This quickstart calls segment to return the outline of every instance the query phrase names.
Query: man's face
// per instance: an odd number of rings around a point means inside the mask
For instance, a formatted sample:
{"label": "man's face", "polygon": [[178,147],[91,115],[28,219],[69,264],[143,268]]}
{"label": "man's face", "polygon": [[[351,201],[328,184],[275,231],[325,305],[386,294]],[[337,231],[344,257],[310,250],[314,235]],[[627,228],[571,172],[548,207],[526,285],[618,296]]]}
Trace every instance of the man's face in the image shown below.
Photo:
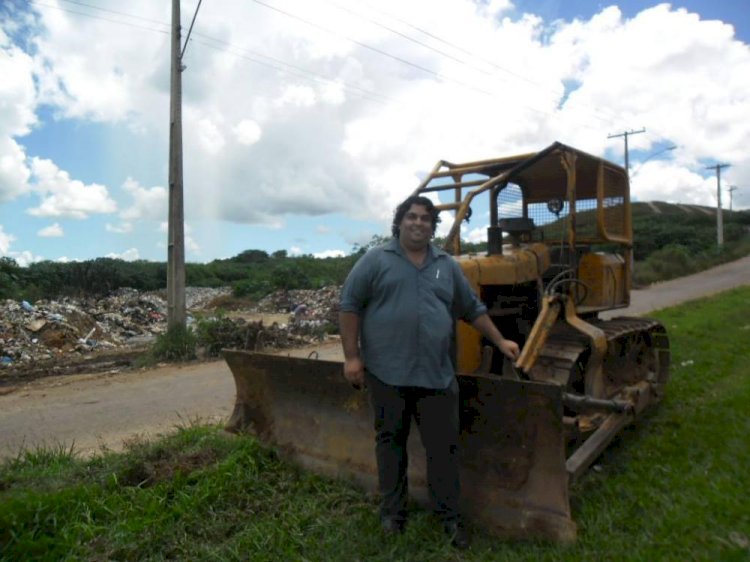
{"label": "man's face", "polygon": [[432,237],[432,218],[429,212],[424,205],[413,204],[405,214],[399,226],[400,228],[399,238],[404,245],[410,249],[418,249],[427,245]]}

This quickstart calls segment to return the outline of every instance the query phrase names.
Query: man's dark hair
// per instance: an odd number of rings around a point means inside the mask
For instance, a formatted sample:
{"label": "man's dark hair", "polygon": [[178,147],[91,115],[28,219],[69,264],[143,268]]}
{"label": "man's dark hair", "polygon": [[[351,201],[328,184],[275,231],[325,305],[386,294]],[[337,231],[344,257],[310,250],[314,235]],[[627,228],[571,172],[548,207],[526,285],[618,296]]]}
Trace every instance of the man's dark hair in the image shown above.
{"label": "man's dark hair", "polygon": [[431,200],[423,196],[410,196],[396,207],[394,214],[391,231],[394,238],[398,238],[400,233],[400,224],[412,205],[419,205],[425,207],[432,219],[432,235],[434,236],[438,225],[441,220],[439,216],[439,211]]}

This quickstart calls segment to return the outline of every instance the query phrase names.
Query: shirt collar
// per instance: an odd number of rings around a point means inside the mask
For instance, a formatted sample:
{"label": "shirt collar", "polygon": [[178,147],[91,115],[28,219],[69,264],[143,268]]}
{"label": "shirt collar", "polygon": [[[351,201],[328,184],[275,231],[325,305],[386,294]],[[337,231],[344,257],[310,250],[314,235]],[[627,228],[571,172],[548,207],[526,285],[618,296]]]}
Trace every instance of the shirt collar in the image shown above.
{"label": "shirt collar", "polygon": [[[385,251],[390,251],[396,253],[402,257],[406,257],[400,244],[398,238],[393,237],[384,247]],[[432,243],[429,243],[428,248],[428,262],[443,256],[448,256],[447,252],[439,248]]]}

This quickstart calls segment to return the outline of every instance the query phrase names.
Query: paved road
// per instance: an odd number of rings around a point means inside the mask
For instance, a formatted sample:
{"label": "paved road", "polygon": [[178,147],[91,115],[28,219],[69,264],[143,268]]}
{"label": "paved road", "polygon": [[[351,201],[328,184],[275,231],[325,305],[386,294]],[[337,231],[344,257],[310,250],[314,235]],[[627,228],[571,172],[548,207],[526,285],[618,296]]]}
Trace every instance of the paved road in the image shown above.
{"label": "paved road", "polygon": [[680,303],[712,295],[742,285],[750,285],[750,255],[739,260],[718,266],[707,271],[673,280],[655,284],[643,290],[637,290],[631,291],[631,304],[629,308],[602,314],[602,318],[621,315],[642,315],[652,311],[673,306]]}
{"label": "paved road", "polygon": [[[231,374],[223,360],[180,367],[168,366],[146,371],[117,374],[80,375],[45,379],[36,381],[0,397],[0,458],[14,455],[22,447],[72,445],[83,454],[94,453],[103,445],[116,450],[122,447],[123,441],[136,436],[151,437],[192,421],[219,422],[226,420],[231,412],[234,398],[234,386]],[[750,283],[750,256],[738,261],[723,265],[703,273],[655,285],[645,290],[633,291],[631,308],[614,311],[612,315],[638,315]],[[321,358],[330,359],[339,357],[339,345],[335,341],[318,348]],[[294,353],[305,357],[310,351],[306,349]]]}

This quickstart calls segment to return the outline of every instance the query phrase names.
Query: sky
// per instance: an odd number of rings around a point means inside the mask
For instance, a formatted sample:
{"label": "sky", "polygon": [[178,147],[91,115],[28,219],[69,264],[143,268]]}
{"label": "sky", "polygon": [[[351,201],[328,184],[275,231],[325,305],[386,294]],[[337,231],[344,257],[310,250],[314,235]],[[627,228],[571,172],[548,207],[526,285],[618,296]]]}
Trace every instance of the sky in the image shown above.
{"label": "sky", "polygon": [[[183,130],[186,261],[203,262],[230,257],[248,249],[323,257],[347,254],[376,235],[387,235],[394,206],[410,194],[438,160],[459,162],[539,151],[557,140],[623,165],[624,131],[646,131],[629,136],[632,199],[717,206],[716,164],[730,164],[721,170],[722,206],[737,209],[750,209],[750,8],[745,0],[688,0],[665,3],[644,1],[536,0],[206,0],[201,3],[183,58]],[[43,260],[68,261],[106,257],[166,261],[171,1],[165,0],[0,0],[0,253],[24,265]],[[483,239],[488,215],[477,213],[462,235],[473,242]],[[199,0],[181,1],[183,40]]]}

